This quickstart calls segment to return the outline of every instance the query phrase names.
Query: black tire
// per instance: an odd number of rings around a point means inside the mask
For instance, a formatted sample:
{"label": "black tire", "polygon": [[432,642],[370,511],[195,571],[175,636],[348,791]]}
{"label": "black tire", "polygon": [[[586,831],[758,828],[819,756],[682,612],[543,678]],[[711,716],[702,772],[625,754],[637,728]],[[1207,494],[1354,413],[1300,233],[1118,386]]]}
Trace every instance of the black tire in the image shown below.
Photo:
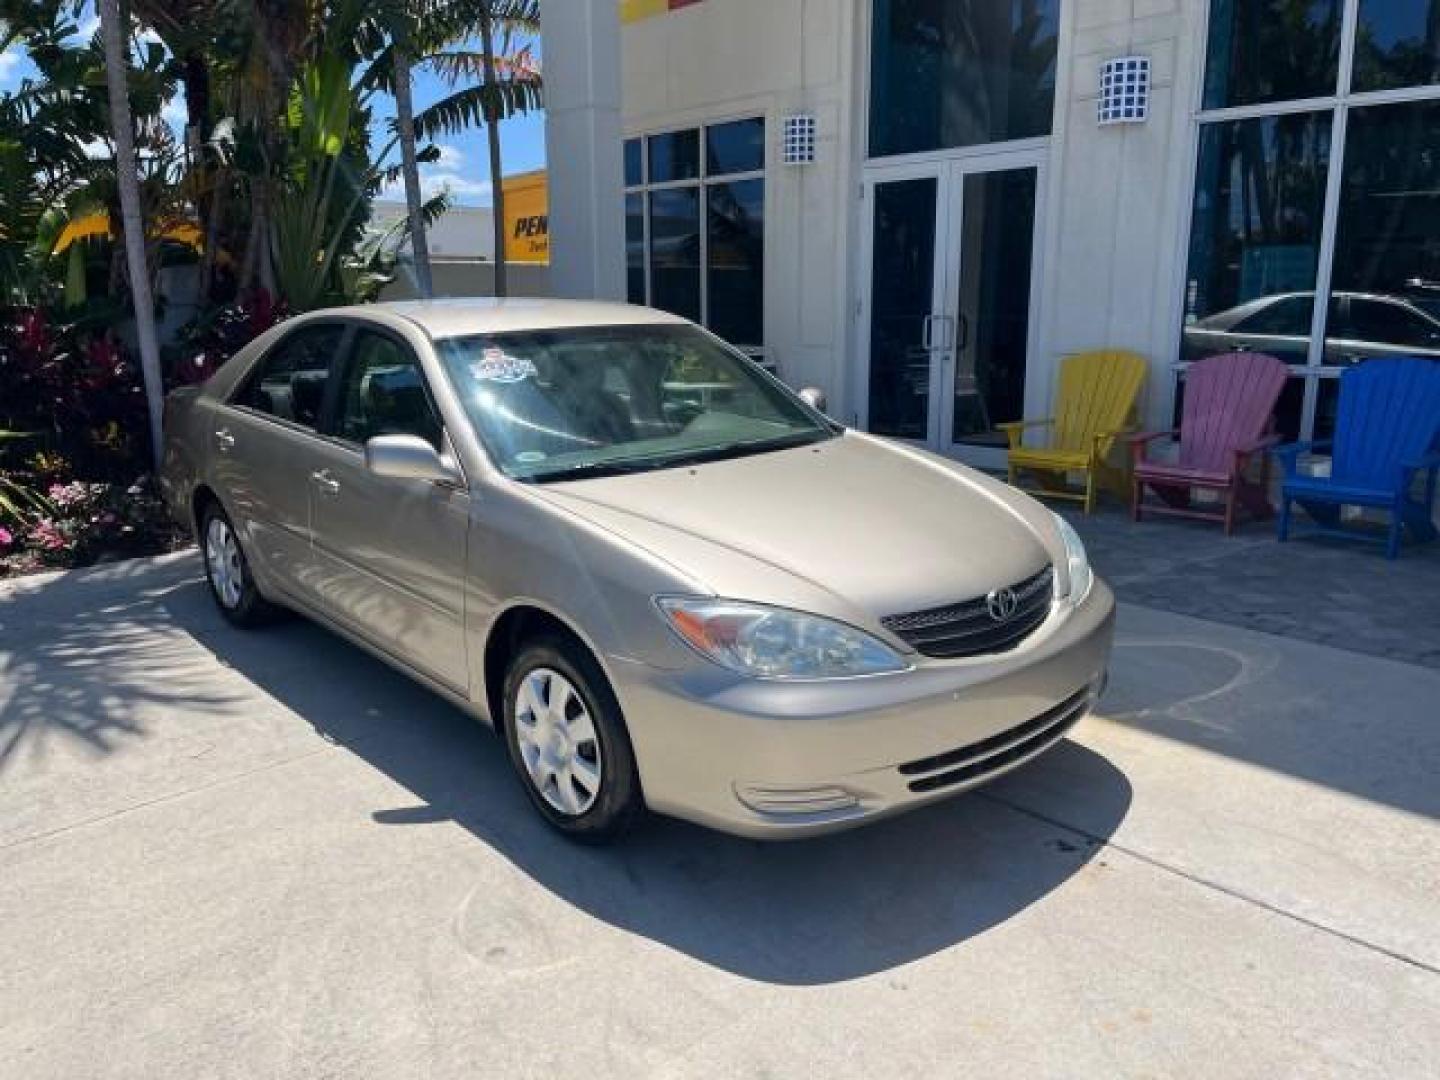
{"label": "black tire", "polygon": [[[272,621],[277,610],[264,599],[257,588],[237,532],[222,508],[212,500],[204,509],[200,517],[199,541],[210,594],[224,618],[235,626],[250,629]],[[233,544],[233,553],[223,548],[226,535]],[[225,567],[222,575],[217,573],[217,544],[218,557]]]}
{"label": "black tire", "polygon": [[[609,843],[621,837],[643,813],[644,803],[633,751],[619,704],[602,670],[589,651],[564,637],[546,636],[524,643],[510,663],[504,682],[504,735],[513,767],[529,799],[549,824],[570,839],[591,844]],[[567,812],[553,802],[560,794],[558,778],[543,792],[526,760],[537,751],[533,743],[521,745],[520,726],[534,733],[536,726],[521,717],[520,691],[529,677],[555,685],[545,672],[557,674],[568,682],[588,715],[593,732],[599,778],[598,789],[578,812]],[[569,789],[578,802],[585,803],[584,776],[566,771]],[[586,763],[589,739],[579,738],[573,743],[573,760]],[[578,718],[576,708],[568,711]]]}

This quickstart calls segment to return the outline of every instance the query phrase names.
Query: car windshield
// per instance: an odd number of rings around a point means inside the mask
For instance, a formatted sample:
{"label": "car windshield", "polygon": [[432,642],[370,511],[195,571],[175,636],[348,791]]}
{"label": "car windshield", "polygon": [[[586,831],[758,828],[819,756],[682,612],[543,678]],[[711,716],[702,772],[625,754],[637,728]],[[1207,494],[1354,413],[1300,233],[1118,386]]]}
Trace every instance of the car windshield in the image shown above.
{"label": "car windshield", "polygon": [[543,330],[450,338],[437,343],[444,366],[484,446],[498,467],[513,478],[537,482],[643,471],[780,449],[831,438],[836,430],[747,359],[696,328],[680,325],[635,325]]}

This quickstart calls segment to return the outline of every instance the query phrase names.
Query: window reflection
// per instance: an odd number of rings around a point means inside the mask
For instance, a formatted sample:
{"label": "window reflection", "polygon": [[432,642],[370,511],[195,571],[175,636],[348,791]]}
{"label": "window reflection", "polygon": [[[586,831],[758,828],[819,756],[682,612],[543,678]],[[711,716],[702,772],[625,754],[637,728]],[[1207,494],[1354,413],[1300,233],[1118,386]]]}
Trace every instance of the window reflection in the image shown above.
{"label": "window reflection", "polygon": [[1359,357],[1414,354],[1440,357],[1440,102],[1431,101],[1359,108],[1350,113],[1333,272],[1334,301],[1327,320],[1326,357],[1330,363],[1352,362]]}
{"label": "window reflection", "polygon": [[1440,0],[1360,0],[1355,53],[1354,90],[1365,91],[1440,83]]}
{"label": "window reflection", "polygon": [[934,176],[876,184],[875,191],[869,377],[869,430],[877,434],[917,439],[927,437],[931,359],[925,340],[925,328],[933,306],[937,181]]}
{"label": "window reflection", "polygon": [[764,181],[758,179],[707,185],[708,213],[707,219],[708,239],[707,268],[708,280],[709,328],[728,342],[757,346],[764,340],[762,327],[763,293]]}
{"label": "window reflection", "polygon": [[699,133],[696,129],[650,136],[647,141],[649,152],[649,183],[661,183],[695,179],[700,175]]}
{"label": "window reflection", "polygon": [[762,117],[708,126],[705,130],[706,156],[706,176],[712,176],[758,171],[764,168],[765,140],[765,122]]}
{"label": "window reflection", "polygon": [[699,188],[653,190],[650,195],[651,305],[695,321],[701,318],[700,297]]}
{"label": "window reflection", "polygon": [[1049,135],[1053,112],[1059,0],[873,0],[870,87],[870,154],[875,157]]}
{"label": "window reflection", "polygon": [[630,193],[625,196],[625,221],[627,284],[627,298],[630,303],[646,304],[645,282],[644,221],[644,195],[640,193]]}
{"label": "window reflection", "polygon": [[1182,359],[1190,361],[1211,353],[1243,348],[1266,352],[1298,365],[1307,361],[1329,155],[1331,117],[1327,111],[1209,124],[1202,129],[1187,279]]}
{"label": "window reflection", "polygon": [[641,138],[632,138],[625,141],[623,145],[624,179],[627,187],[637,186],[643,183],[643,163],[642,142]]}
{"label": "window reflection", "polygon": [[[1211,7],[1203,106],[1210,109],[1331,95],[1337,90],[1342,1],[1333,0],[1214,0]],[[1377,0],[1381,6],[1396,0]]]}

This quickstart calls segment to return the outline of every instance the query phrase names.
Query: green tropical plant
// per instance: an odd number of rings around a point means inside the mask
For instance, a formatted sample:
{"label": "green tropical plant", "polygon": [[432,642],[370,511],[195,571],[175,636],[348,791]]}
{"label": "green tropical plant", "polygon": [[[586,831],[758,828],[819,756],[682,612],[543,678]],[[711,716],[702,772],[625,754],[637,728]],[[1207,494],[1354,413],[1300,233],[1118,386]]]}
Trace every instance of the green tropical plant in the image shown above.
{"label": "green tropical plant", "polygon": [[[470,82],[415,116],[416,134],[427,139],[482,124],[486,127],[488,167],[492,201],[495,256],[495,292],[498,297],[508,293],[502,158],[498,124],[517,114],[540,108],[543,103],[543,80],[538,62],[527,44],[516,44],[540,34],[539,0],[441,0],[432,16],[436,37],[452,45],[425,56],[425,61],[453,87]],[[477,51],[463,46],[477,38],[481,48]]]}
{"label": "green tropical plant", "polygon": [[[400,250],[412,237],[413,221],[408,213],[382,229],[367,229],[354,250],[340,261],[338,270],[340,292],[347,303],[367,303],[378,300],[382,289],[394,280],[400,257]],[[426,229],[451,207],[450,195],[443,191],[422,203],[420,210],[421,227]]]}

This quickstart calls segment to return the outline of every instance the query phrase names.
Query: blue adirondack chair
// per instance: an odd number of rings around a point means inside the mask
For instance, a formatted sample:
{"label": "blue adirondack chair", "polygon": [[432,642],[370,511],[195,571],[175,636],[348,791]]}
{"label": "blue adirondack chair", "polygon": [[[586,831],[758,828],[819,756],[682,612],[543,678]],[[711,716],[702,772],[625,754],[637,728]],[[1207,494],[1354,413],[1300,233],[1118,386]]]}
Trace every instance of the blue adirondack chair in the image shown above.
{"label": "blue adirondack chair", "polygon": [[[1397,558],[1404,528],[1408,526],[1418,540],[1434,540],[1438,532],[1430,519],[1440,461],[1440,361],[1415,358],[1368,359],[1342,374],[1330,476],[1301,476],[1297,471],[1298,455],[1331,447],[1332,442],[1290,444],[1273,450],[1285,467],[1278,530],[1280,541],[1286,540],[1291,528],[1291,502],[1299,503],[1324,533],[1354,536],[1354,531],[1340,531],[1340,507],[1347,505],[1389,509],[1392,516],[1386,541],[1387,558]],[[1423,500],[1417,502],[1410,494],[1417,474],[1425,476]]]}

